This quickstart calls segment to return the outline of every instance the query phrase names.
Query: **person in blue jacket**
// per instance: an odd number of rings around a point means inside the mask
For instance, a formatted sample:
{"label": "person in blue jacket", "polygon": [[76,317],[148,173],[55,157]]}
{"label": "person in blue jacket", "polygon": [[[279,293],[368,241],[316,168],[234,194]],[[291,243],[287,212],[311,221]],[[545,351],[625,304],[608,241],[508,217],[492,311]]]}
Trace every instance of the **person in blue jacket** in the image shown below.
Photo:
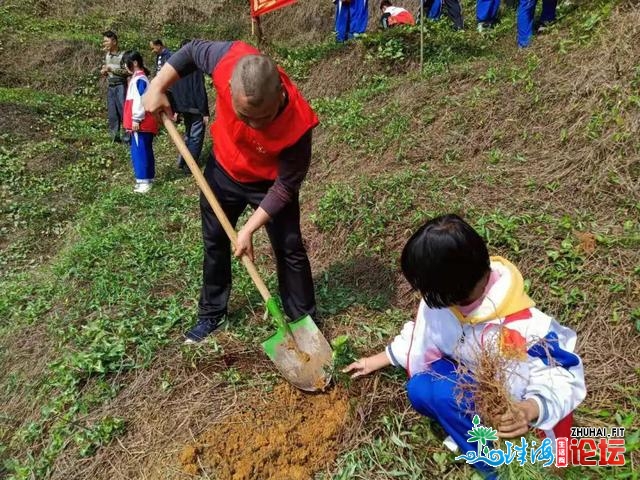
{"label": "person in blue jacket", "polygon": [[534,19],[537,0],[520,0],[517,10],[517,36],[518,46],[521,48],[527,48],[531,43],[534,33],[542,31],[549,25],[555,21],[556,15],[557,0],[542,0],[542,11],[538,22],[535,25]]}
{"label": "person in blue jacket", "polygon": [[476,7],[476,16],[478,24],[477,28],[480,33],[494,27],[498,20],[498,16],[500,4],[500,0],[477,0]]}
{"label": "person in blue jacket", "polygon": [[[173,110],[184,120],[185,130],[184,141],[193,157],[197,162],[201,154],[204,140],[206,124],[210,115],[203,71],[197,69],[178,80],[172,87]],[[179,154],[176,166],[186,174],[190,173],[183,157]],[[181,46],[186,45],[191,40],[184,40]]]}
{"label": "person in blue jacket", "polygon": [[336,17],[335,21],[336,39],[339,42],[343,42],[365,32],[367,27],[368,19],[368,0],[334,0],[336,7]]}

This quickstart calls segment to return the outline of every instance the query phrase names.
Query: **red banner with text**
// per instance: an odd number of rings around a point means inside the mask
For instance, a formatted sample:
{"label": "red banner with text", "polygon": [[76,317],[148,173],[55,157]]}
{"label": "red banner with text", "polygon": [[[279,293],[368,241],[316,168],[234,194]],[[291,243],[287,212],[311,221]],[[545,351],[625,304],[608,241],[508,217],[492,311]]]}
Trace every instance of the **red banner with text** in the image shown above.
{"label": "red banner with text", "polygon": [[294,3],[298,0],[250,0],[251,10],[251,16],[255,18],[269,12],[286,6]]}

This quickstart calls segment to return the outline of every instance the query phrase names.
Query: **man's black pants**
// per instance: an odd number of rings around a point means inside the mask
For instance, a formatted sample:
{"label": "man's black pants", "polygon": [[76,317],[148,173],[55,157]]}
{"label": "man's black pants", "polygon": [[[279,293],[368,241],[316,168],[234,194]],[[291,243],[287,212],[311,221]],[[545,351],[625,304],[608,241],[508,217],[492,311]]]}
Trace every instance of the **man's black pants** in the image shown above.
{"label": "man's black pants", "polygon": [[[272,218],[266,227],[277,262],[277,269],[280,293],[285,312],[293,321],[308,314],[313,317],[316,312],[315,296],[310,265],[302,240],[300,228],[300,209],[297,197]],[[203,283],[199,305],[199,318],[220,321],[226,313],[231,287],[231,249],[229,240],[203,194],[200,194],[200,202],[204,248]],[[205,169],[205,177],[234,228],[239,217],[248,205],[256,209],[273,183],[269,181],[254,183],[240,183],[234,180],[216,163],[215,158],[211,155]]]}

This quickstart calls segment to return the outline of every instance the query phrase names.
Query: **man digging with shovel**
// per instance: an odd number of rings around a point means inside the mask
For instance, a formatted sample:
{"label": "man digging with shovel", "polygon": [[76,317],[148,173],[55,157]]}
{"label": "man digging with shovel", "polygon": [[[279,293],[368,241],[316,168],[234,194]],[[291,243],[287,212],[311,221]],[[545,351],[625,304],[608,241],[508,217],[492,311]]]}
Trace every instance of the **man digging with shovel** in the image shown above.
{"label": "man digging with shovel", "polygon": [[[280,293],[285,312],[292,319],[315,315],[316,308],[311,269],[300,231],[299,190],[308,170],[311,157],[312,129],[319,123],[316,115],[286,74],[268,57],[246,43],[194,40],[184,46],[171,57],[153,80],[143,100],[147,112],[172,114],[165,91],[179,79],[198,69],[210,73],[217,93],[215,120],[211,127],[214,148],[203,174],[233,226],[248,204],[255,210],[239,232],[234,253],[236,257],[248,256],[253,261],[252,234],[262,226],[266,227],[276,258]],[[205,197],[201,194],[200,201],[204,248],[203,283],[199,304],[198,322],[185,335],[188,343],[200,342],[218,327],[226,314],[231,285],[230,240]]]}

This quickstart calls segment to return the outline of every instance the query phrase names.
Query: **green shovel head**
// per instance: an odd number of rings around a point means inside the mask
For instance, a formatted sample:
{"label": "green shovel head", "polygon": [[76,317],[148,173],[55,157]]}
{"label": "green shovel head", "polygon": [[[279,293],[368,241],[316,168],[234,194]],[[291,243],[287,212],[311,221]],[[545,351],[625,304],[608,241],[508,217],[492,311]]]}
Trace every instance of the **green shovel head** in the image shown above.
{"label": "green shovel head", "polygon": [[301,319],[288,324],[289,329],[279,327],[277,332],[262,343],[264,350],[280,372],[290,383],[302,390],[312,392],[324,390],[331,380],[332,354],[331,346],[322,334],[310,316],[307,315]]}

